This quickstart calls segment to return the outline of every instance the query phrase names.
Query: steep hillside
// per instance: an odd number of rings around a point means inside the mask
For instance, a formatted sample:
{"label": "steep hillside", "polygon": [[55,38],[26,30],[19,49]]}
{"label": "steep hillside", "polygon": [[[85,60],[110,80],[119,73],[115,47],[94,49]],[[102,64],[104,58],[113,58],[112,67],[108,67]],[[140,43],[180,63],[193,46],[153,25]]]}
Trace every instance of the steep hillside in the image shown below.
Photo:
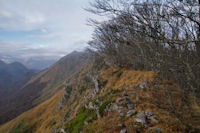
{"label": "steep hillside", "polygon": [[2,61],[0,61],[0,91],[5,90],[9,88],[11,88],[16,85],[28,78],[30,78],[35,72],[35,71],[27,69],[25,66],[18,62],[10,63],[12,64],[7,64]]}
{"label": "steep hillside", "polygon": [[84,53],[78,52],[72,52],[72,53],[64,57],[55,64],[50,67],[47,69],[39,73],[26,82],[22,87],[18,88],[16,89],[18,89],[14,94],[12,93],[3,101],[2,102],[0,108],[1,113],[0,116],[0,124],[9,120],[10,120],[25,111],[35,106],[51,97],[56,92],[57,92],[63,84],[61,84],[75,72],[80,70],[79,69],[88,61],[82,58],[83,54]]}
{"label": "steep hillside", "polygon": [[[56,114],[55,116],[55,111],[57,102],[59,102],[61,95],[62,97],[63,90],[62,90],[58,92],[54,96],[43,103],[39,105],[33,109],[24,113],[18,117],[6,124],[2,126],[1,125],[1,130],[0,132],[5,133],[9,132],[14,133],[19,133],[26,132],[28,133],[35,132],[38,130],[41,132],[49,132],[50,129],[44,128],[50,125],[54,125],[55,123],[57,118],[60,118],[59,114]],[[42,127],[39,127],[40,126]]]}
{"label": "steep hillside", "polygon": [[99,71],[98,73],[93,70],[91,64],[74,75],[66,82],[61,91],[57,92],[52,98],[32,109],[24,113],[15,119],[5,124],[0,127],[0,132],[9,133],[14,133],[33,132],[37,133],[50,132],[55,133],[64,132],[77,133],[81,131],[87,133],[100,132],[106,132],[110,133],[117,132],[129,133],[136,132],[200,132],[200,107],[194,102],[194,98],[187,94],[171,81],[166,80],[162,81],[156,78],[156,75],[151,71],[137,71],[118,68],[105,68]]}
{"label": "steep hillside", "polygon": [[14,97],[18,92],[20,87],[34,75],[36,74],[36,71],[34,70],[30,70],[25,67],[25,66],[18,62],[10,63],[12,64],[7,64],[1,61],[0,62],[0,108],[1,112],[0,117],[0,124],[5,121],[4,117],[5,119],[4,113],[11,107],[13,107],[13,105],[11,105],[16,103],[9,103],[9,101],[13,98],[15,101]]}

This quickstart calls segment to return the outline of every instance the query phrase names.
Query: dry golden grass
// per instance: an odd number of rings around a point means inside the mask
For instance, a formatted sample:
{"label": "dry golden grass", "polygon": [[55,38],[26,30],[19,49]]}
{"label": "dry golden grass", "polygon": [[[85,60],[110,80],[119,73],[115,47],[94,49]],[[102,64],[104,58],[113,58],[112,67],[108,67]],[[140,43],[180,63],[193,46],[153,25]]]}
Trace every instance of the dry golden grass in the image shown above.
{"label": "dry golden grass", "polygon": [[20,121],[24,121],[22,122],[26,123],[31,126],[34,125],[35,129],[36,129],[35,132],[38,133],[43,133],[50,132],[50,128],[52,128],[52,124],[54,121],[58,121],[60,119],[61,115],[60,113],[55,113],[57,106],[57,104],[60,99],[62,94],[63,94],[63,90],[62,90],[57,93],[51,98],[43,103],[32,109],[24,113],[13,120],[5,124],[0,127],[0,133],[9,133]]}
{"label": "dry golden grass", "polygon": [[[197,128],[200,128],[200,108],[194,101],[194,97],[187,95],[172,82],[170,81],[164,81],[156,82],[154,77],[156,76],[154,72],[148,71],[138,71],[116,68],[111,68],[100,72],[99,79],[100,83],[106,83],[103,87],[104,93],[99,93],[96,95],[102,102],[109,94],[111,101],[115,101],[117,97],[121,97],[122,93],[122,88],[126,85],[126,90],[130,97],[130,101],[137,103],[136,110],[139,111],[153,112],[159,122],[160,123],[155,123],[148,121],[148,125],[160,128],[164,132],[184,132],[189,126]],[[78,91],[73,93],[71,97],[68,102],[62,110],[56,113],[57,104],[61,97],[64,90],[57,92],[53,97],[29,111],[26,112],[15,119],[5,124],[0,127],[0,133],[7,133],[15,126],[22,120],[30,125],[35,125],[36,127],[35,133],[45,133],[50,131],[50,129],[54,129],[57,127],[64,127],[65,122],[58,123],[59,120],[63,119],[64,115],[72,109],[69,120],[75,118],[80,108],[90,101],[84,101],[83,95],[84,97],[92,90],[91,88],[80,94]],[[116,110],[109,113],[97,120],[93,121],[84,127],[83,132],[87,133],[91,133],[95,132],[100,133],[118,133],[123,127],[118,126],[120,122],[126,127],[127,131],[131,133],[138,132],[149,132],[145,127],[139,124],[134,121],[135,116],[120,118],[119,114]],[[149,81],[152,85],[148,88],[137,90],[134,88],[136,84],[143,81]],[[73,80],[74,84],[73,88],[76,84],[77,86],[77,80],[81,80],[84,76],[87,73],[88,69],[86,69],[74,76],[76,80]],[[113,94],[108,93],[112,90],[120,90]],[[87,83],[80,81],[79,86]],[[137,92],[137,97],[136,95],[130,92]],[[55,120],[57,124],[52,124]]]}
{"label": "dry golden grass", "polygon": [[147,81],[152,82],[154,79],[155,73],[151,71],[138,71],[123,69],[115,68],[111,68],[107,70],[102,72],[100,75],[101,79],[103,80],[107,80],[108,82],[105,88],[120,89],[124,86],[126,86],[128,88],[132,88],[137,84],[135,83],[141,82],[146,80]]}
{"label": "dry golden grass", "polygon": [[[153,112],[157,117],[160,123],[153,123],[149,122],[149,125],[159,128],[164,132],[184,132],[187,130],[192,130],[192,128],[200,128],[200,111],[199,113],[200,108],[194,101],[193,97],[191,97],[183,93],[185,92],[179,88],[172,82],[167,80],[158,82],[154,81],[155,73],[151,72],[143,71],[137,71],[115,68],[111,68],[101,72],[100,77],[101,82],[108,81],[104,89],[104,93],[97,96],[103,97],[112,89],[116,89],[121,90],[125,86],[128,93],[132,102],[136,102],[137,104],[136,110],[139,111]],[[101,132],[119,132],[119,127],[116,126],[119,121],[119,113],[115,112],[107,115],[102,118],[87,126],[85,132],[90,132],[94,131]],[[134,120],[135,116],[131,116],[133,117],[123,119],[125,125],[128,132],[150,132],[141,125],[138,125]],[[152,84],[150,88],[148,88],[137,90],[133,88],[136,84],[145,80],[150,82]],[[132,92],[130,91],[136,92],[138,99],[135,97],[137,96],[128,92]],[[115,95],[114,99],[120,96]],[[134,126],[137,125],[137,127]]]}

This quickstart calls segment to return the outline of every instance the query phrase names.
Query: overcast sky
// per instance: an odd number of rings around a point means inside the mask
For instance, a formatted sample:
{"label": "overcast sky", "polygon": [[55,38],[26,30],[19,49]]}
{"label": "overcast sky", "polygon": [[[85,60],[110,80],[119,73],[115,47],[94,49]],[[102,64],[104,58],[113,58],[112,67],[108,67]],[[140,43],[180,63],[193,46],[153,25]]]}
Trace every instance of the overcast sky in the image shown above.
{"label": "overcast sky", "polygon": [[90,40],[92,32],[92,27],[88,26],[86,20],[92,16],[91,14],[87,12],[83,9],[89,6],[89,0],[0,0],[0,55],[5,55],[14,56],[22,58],[27,58],[39,56],[43,56],[49,58],[57,58],[65,55],[70,52],[74,50],[78,50],[82,49],[87,45],[87,41]]}

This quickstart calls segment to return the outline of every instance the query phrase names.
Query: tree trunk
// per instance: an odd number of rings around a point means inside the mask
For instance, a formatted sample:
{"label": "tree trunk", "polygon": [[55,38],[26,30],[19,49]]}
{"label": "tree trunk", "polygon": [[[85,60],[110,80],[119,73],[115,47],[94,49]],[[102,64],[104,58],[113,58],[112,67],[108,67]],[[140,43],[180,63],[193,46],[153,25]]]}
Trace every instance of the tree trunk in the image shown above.
{"label": "tree trunk", "polygon": [[[200,26],[198,26],[198,33],[197,37],[196,48],[197,54],[200,58]],[[200,0],[198,0],[199,12],[199,22],[200,20]]]}

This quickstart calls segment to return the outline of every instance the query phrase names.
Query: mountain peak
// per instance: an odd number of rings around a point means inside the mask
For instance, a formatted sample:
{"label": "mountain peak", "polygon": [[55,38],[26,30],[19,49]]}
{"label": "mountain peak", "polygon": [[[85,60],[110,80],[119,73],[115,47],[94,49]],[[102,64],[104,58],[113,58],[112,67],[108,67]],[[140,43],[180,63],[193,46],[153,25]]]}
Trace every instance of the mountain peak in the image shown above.
{"label": "mountain peak", "polygon": [[22,63],[18,62],[12,62],[14,63],[10,63],[9,66],[17,67],[18,68],[22,68],[27,70],[27,69]]}

